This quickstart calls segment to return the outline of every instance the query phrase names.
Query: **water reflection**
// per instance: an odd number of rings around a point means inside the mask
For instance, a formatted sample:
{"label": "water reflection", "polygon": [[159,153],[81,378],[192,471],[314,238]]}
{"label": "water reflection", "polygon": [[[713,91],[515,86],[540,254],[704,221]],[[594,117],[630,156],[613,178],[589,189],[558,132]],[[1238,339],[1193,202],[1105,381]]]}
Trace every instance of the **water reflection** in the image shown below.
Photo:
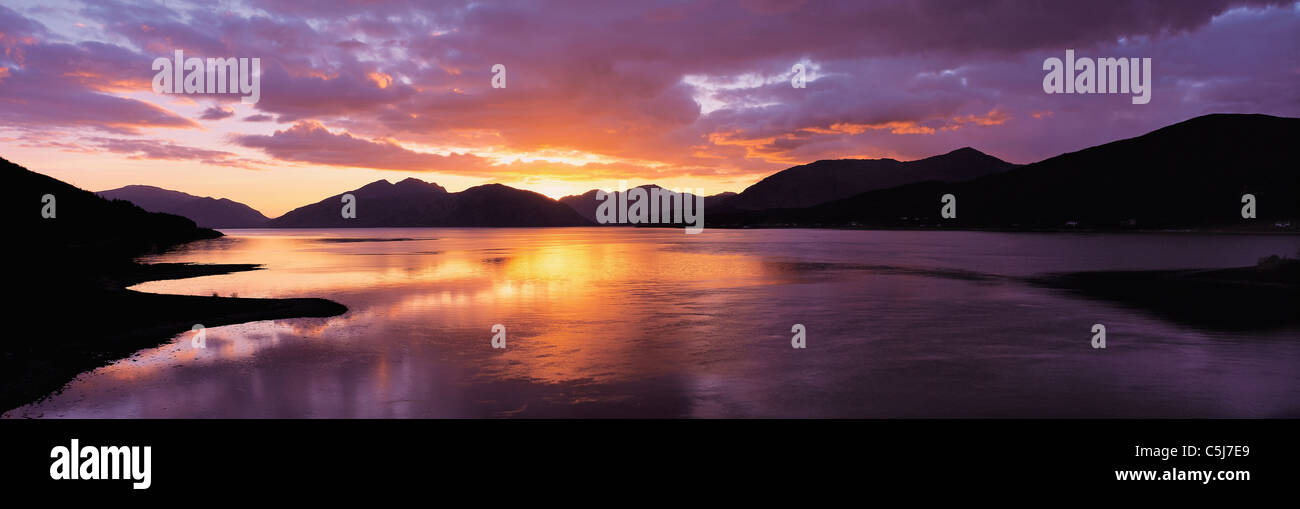
{"label": "water reflection", "polygon": [[[137,291],[252,297],[325,297],[344,303],[351,311],[334,318],[266,321],[207,329],[207,349],[192,349],[187,332],[166,345],[83,375],[58,395],[5,416],[84,417],[470,417],[482,416],[1069,417],[1266,417],[1300,415],[1296,330],[1226,336],[1167,323],[1136,311],[1023,285],[1011,276],[1070,270],[1244,266],[1267,254],[1295,252],[1296,240],[1286,237],[1126,235],[1021,235],[990,233],[763,230],[718,231],[688,237],[677,230],[575,228],[523,229],[247,230],[188,246],[153,261],[265,264],[265,270],[140,284]],[[1106,323],[1111,347],[1099,353],[1088,348],[1091,323]],[[789,348],[791,324],[803,323],[809,332],[807,350]],[[491,326],[507,326],[507,350],[490,348]]]}

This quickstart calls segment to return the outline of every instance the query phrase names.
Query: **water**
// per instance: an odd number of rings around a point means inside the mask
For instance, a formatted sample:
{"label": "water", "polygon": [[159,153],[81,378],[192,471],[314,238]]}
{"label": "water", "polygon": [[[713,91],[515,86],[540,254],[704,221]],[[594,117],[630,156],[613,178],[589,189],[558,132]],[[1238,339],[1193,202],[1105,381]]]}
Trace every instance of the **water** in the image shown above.
{"label": "water", "polygon": [[[170,343],[80,376],[59,395],[5,414],[12,417],[727,417],[1300,417],[1300,330],[1224,334],[1168,322],[1140,310],[1025,284],[1014,278],[1056,271],[1244,266],[1270,254],[1294,254],[1300,246],[1297,237],[1175,234],[1037,234],[807,230],[710,230],[690,236],[677,229],[560,228],[514,229],[237,230],[148,261],[266,264],[267,270],[141,284],[134,289],[151,292],[252,297],[323,297],[346,304],[350,312],[334,318],[274,320],[207,329],[207,349],[193,349],[188,331]],[[1107,350],[1093,350],[1089,344],[1093,323],[1107,325]],[[791,349],[791,327],[798,322],[807,328],[807,349]],[[506,350],[491,348],[493,324],[506,326]]]}

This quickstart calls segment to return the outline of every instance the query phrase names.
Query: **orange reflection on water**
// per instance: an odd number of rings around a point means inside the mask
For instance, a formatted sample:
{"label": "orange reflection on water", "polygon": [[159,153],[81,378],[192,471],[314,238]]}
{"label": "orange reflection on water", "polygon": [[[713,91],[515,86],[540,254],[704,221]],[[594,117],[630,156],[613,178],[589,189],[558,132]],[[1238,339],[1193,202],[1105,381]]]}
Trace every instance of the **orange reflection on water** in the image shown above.
{"label": "orange reflection on water", "polygon": [[[1204,265],[1207,252],[1227,257],[1210,266],[1234,266],[1266,252],[1295,250],[1291,239],[1196,237],[1175,245],[1162,235],[1085,236],[1023,235],[979,232],[876,232],[808,230],[727,230],[687,236],[677,229],[592,228],[232,231],[227,238],[195,243],[150,261],[265,264],[264,270],[140,284],[138,291],[253,297],[322,297],[345,304],[349,312],[336,317],[275,320],[207,328],[205,349],[193,349],[189,330],[165,344],[80,377],[59,394],[5,416],[90,417],[337,417],[632,416],[914,417],[1189,416],[1266,416],[1294,411],[1294,382],[1285,376],[1300,360],[1292,331],[1225,339],[1094,301],[1017,283],[1014,276],[1071,270],[1145,269]],[[1086,330],[1101,315],[1133,345],[1099,357],[1062,338],[1062,330]],[[791,323],[807,325],[808,349],[790,349]],[[507,327],[507,349],[491,348],[493,324]],[[1187,385],[1180,382],[1193,375],[1209,383]],[[986,279],[961,276],[971,273],[1000,275]]]}
{"label": "orange reflection on water", "polygon": [[[259,263],[265,270],[138,284],[134,289],[147,292],[254,297],[326,297],[349,306],[348,314],[326,320],[281,320],[208,330],[209,341],[217,346],[199,354],[182,348],[184,334],[172,346],[145,353],[153,360],[114,365],[111,375],[136,377],[169,364],[195,362],[200,358],[238,359],[255,355],[262,344],[276,345],[284,338],[322,338],[341,342],[411,340],[445,349],[455,356],[472,356],[477,377],[558,382],[640,376],[657,362],[680,362],[690,349],[657,348],[635,339],[644,333],[643,323],[627,318],[660,310],[771,275],[772,267],[749,255],[668,251],[685,236],[676,230],[625,233],[630,237],[608,236],[609,229],[557,229],[544,236],[525,231],[440,229],[436,230],[323,230],[234,232],[227,238],[191,245],[188,249],[147,260],[152,262]],[[503,352],[482,348],[490,341],[492,324],[506,325],[509,347]],[[387,394],[390,389],[386,356],[380,356],[373,372],[374,383]],[[701,325],[688,319],[666,334],[685,333]],[[646,242],[646,238],[663,238],[664,243]]]}

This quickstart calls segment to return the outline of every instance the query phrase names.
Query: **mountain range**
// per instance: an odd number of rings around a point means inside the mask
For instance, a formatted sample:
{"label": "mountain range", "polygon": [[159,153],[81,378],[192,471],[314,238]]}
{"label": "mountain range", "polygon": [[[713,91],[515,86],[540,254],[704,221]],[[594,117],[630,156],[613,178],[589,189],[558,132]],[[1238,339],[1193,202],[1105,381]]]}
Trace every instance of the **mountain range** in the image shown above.
{"label": "mountain range", "polygon": [[[543,195],[498,184],[481,185],[453,193],[436,184],[410,178],[394,183],[383,180],[298,208],[268,222],[266,227],[304,228],[327,227],[427,227],[582,226],[592,224],[570,207]],[[355,218],[343,218],[343,197],[347,193],[355,198]]]}
{"label": "mountain range", "polygon": [[110,199],[117,199],[129,201],[150,212],[160,212],[178,215],[192,219],[198,226],[208,228],[257,228],[265,225],[269,218],[247,205],[224,198],[201,197],[147,185],[129,185],[121,188],[96,192],[99,196]]}
{"label": "mountain range", "polygon": [[966,146],[948,153],[913,161],[903,162],[892,159],[856,159],[822,160],[780,171],[761,180],[726,202],[729,207],[738,210],[754,210],[807,207],[845,198],[869,191],[925,181],[953,182],[962,181],[1010,169],[1014,165]]}
{"label": "mountain range", "polygon": [[[1211,114],[1184,121],[1137,137],[1104,144],[1025,165],[1012,164],[969,147],[918,160],[870,159],[822,160],[776,172],[740,192],[705,196],[706,224],[716,227],[788,226],[850,226],[896,228],[935,227],[1021,229],[1087,228],[1092,229],[1297,229],[1297,175],[1295,158],[1289,147],[1300,135],[1300,119],[1246,114]],[[555,200],[540,194],[493,183],[453,193],[434,183],[409,178],[396,183],[380,180],[296,209],[272,220],[244,204],[221,198],[207,198],[150,186],[133,185],[97,193],[104,197],[129,201],[146,210],[186,216],[206,228],[290,227],[517,226],[586,226],[595,224],[596,190]],[[956,218],[940,218],[940,198],[949,193],[956,198]],[[1241,219],[1242,195],[1253,195],[1257,204],[1257,219]],[[356,218],[342,218],[343,195],[355,197]]]}
{"label": "mountain range", "polygon": [[[1164,229],[1297,230],[1300,173],[1293,147],[1300,134],[1300,119],[1262,115],[1214,114],[1190,119],[1137,137],[1104,144],[961,182],[927,181],[863,193],[809,207],[708,214],[705,222],[711,226],[860,226],[894,228],[931,227],[1021,229],[1087,228],[1092,229]],[[941,218],[941,197],[950,193],[955,198],[956,218]],[[1254,196],[1257,218],[1242,218],[1243,195]]]}
{"label": "mountain range", "polygon": [[[563,197],[558,200],[569,206],[590,222],[597,223],[596,211],[601,203],[597,198],[598,190],[593,189],[579,195],[572,195]],[[704,210],[710,210],[720,206],[735,197],[738,193],[730,192],[726,192],[703,197]],[[648,198],[650,190],[654,189],[669,190],[657,185],[649,184],[635,187],[645,190]],[[696,195],[689,193],[683,192],[682,200],[690,199],[694,200]],[[672,207],[668,207],[668,216],[672,215],[674,211]]]}

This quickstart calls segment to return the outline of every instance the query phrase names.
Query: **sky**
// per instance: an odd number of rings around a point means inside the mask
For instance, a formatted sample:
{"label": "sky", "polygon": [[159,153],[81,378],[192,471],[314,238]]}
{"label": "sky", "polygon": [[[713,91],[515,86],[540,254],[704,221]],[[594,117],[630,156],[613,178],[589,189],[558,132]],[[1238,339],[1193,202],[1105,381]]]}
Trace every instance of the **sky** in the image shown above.
{"label": "sky", "polygon": [[[612,1],[518,2],[232,1],[0,0],[0,157],[93,191],[143,184],[244,202],[271,217],[376,180],[415,177],[456,191],[493,181],[558,197],[592,189],[652,183],[706,194],[739,190],[780,169],[821,159],[856,158],[917,159],[969,146],[1014,163],[1026,163],[1142,133],[1205,113],[1300,114],[1300,2],[1190,0],[1118,2],[909,1]],[[1150,103],[1133,105],[1130,94],[1047,94],[1043,88],[1045,58],[1064,58],[1067,49],[1082,57],[1151,58],[1153,82]],[[260,100],[244,105],[237,94],[155,94],[153,61],[180,49],[190,58],[260,58]],[[496,64],[504,66],[505,88],[492,87]],[[795,64],[803,65],[805,87],[792,87]]]}

